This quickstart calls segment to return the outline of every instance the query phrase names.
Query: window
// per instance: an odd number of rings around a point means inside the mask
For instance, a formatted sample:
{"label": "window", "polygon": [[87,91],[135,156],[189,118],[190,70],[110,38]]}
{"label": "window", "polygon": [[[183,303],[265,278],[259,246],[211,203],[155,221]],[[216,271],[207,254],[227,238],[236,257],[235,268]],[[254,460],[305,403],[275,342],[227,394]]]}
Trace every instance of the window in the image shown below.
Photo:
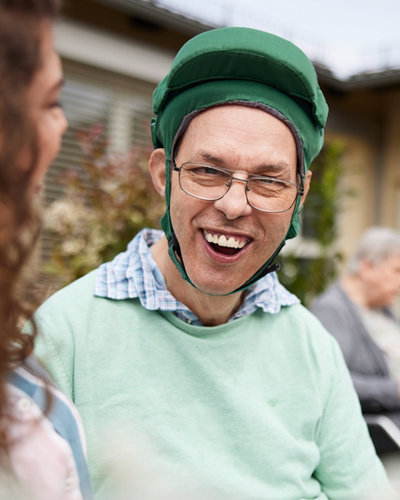
{"label": "window", "polygon": [[[69,127],[63,138],[61,150],[47,174],[45,180],[45,204],[50,203],[63,195],[63,184],[62,180],[69,169],[80,169],[80,164],[83,154],[77,139],[78,130],[86,129],[95,124],[103,125],[111,142],[110,148],[123,153],[128,152],[132,146],[144,146],[150,142],[149,127],[152,114],[152,93],[155,86],[149,83],[70,61],[65,59],[64,66],[65,85],[62,92],[61,100]],[[43,250],[44,258],[48,254],[50,247],[49,237],[44,234]]]}

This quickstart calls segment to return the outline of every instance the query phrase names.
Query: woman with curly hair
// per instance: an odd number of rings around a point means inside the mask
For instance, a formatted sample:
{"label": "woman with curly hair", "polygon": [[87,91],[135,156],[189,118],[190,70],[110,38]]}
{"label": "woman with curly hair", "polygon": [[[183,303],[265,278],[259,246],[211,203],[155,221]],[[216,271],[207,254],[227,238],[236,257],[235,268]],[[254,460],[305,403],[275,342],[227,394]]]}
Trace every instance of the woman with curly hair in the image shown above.
{"label": "woman with curly hair", "polygon": [[62,135],[68,125],[58,101],[63,79],[60,60],[53,46],[53,24],[59,8],[59,0],[0,0],[0,497],[48,500],[90,499],[92,496],[84,449],[82,428],[78,414],[72,404],[51,382],[41,367],[30,358],[36,334],[35,326],[31,335],[20,333],[21,322],[29,318],[32,312],[21,300],[22,277],[40,233],[41,225],[35,202],[44,175],[59,149]]}

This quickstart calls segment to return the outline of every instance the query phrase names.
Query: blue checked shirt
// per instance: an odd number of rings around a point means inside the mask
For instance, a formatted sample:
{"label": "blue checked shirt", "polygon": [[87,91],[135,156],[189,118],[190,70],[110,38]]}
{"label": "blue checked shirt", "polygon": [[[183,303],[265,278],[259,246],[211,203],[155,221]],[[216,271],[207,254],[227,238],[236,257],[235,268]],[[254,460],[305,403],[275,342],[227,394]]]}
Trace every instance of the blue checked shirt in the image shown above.
{"label": "blue checked shirt", "polygon": [[[183,304],[174,298],[167,288],[162,274],[153,258],[150,247],[160,239],[164,234],[161,230],[145,229],[135,236],[128,246],[126,251],[116,256],[114,260],[99,267],[96,278],[95,291],[96,296],[119,300],[138,298],[145,309],[153,310],[171,311],[182,320],[193,325],[203,326],[196,315]],[[299,299],[290,293],[279,283],[276,273],[271,273],[266,276],[250,287],[247,291],[242,305],[230,319],[232,321],[255,311],[257,307],[261,307],[265,313],[278,314],[282,306],[289,306],[299,303]]]}

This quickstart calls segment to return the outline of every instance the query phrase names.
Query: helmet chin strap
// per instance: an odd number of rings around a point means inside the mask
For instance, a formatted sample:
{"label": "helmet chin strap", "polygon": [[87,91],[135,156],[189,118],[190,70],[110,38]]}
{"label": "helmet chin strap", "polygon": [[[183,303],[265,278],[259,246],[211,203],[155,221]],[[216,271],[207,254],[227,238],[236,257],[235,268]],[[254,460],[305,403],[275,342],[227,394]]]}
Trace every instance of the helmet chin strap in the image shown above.
{"label": "helmet chin strap", "polygon": [[250,278],[237,289],[227,294],[217,295],[204,292],[195,285],[189,278],[185,268],[178,239],[175,234],[172,225],[169,208],[167,208],[165,213],[161,220],[161,224],[168,242],[168,253],[172,261],[178,270],[182,278],[192,285],[195,288],[203,293],[214,296],[226,296],[243,291],[255,283],[260,279],[273,272],[279,270],[280,265],[274,261],[284,246],[287,240],[297,235],[300,227],[298,216],[302,209],[301,202],[302,192],[300,192],[297,197],[295,208],[293,212],[290,224],[284,239],[279,245],[273,254],[263,266]]}
{"label": "helmet chin strap", "polygon": [[227,296],[244,290],[268,274],[280,269],[280,263],[273,263],[273,262],[285,244],[285,240],[280,244],[274,253],[266,264],[249,280],[240,287],[233,291],[226,294],[212,294],[204,291],[199,288],[190,280],[186,271],[181,252],[180,245],[172,227],[171,229],[171,237],[168,242],[168,252],[180,272],[181,276],[195,288],[201,292],[213,296]]}

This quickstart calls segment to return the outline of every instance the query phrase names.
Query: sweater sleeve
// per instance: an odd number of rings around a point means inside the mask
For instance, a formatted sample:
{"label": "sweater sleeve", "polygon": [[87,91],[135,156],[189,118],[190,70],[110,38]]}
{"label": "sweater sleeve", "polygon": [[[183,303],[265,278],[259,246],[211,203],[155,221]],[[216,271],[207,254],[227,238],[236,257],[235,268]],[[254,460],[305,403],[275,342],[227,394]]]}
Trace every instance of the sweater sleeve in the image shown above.
{"label": "sweater sleeve", "polygon": [[382,498],[389,499],[394,498],[384,469],[376,453],[368,433],[367,427],[360,411],[360,406],[340,350],[335,343],[334,348],[335,369],[332,378],[330,388],[323,412],[318,431],[317,440],[320,453],[320,461],[314,475],[319,481],[324,492],[330,500],[362,500]]}
{"label": "sweater sleeve", "polygon": [[354,329],[358,327],[353,322],[347,311],[343,310],[334,298],[323,297],[312,305],[312,312],[315,314],[331,335],[335,337],[339,344],[348,368],[350,372],[352,380],[364,411],[377,412],[400,409],[400,402],[397,383],[395,380],[373,373],[368,373],[369,366],[369,360],[365,357],[363,364],[365,370],[360,371],[359,367],[355,366],[355,356],[360,356],[360,349],[359,340],[355,334]]}
{"label": "sweater sleeve", "polygon": [[[92,312],[93,308],[93,294],[96,271],[93,271],[52,295],[38,310],[34,316],[38,331],[35,346],[34,355],[45,367],[59,388],[76,404],[75,382],[77,367],[84,365],[86,352],[90,348],[90,344],[85,342],[88,326],[95,322],[95,316]],[[76,357],[79,342],[84,343],[81,347],[82,356],[78,361]]]}
{"label": "sweater sleeve", "polygon": [[73,361],[74,345],[74,339],[73,332],[68,329],[68,323],[64,321],[62,315],[57,309],[56,305],[52,304],[52,298],[39,309],[34,318],[38,329],[38,333],[35,344],[34,356],[43,364],[58,387],[74,402],[74,365]]}

